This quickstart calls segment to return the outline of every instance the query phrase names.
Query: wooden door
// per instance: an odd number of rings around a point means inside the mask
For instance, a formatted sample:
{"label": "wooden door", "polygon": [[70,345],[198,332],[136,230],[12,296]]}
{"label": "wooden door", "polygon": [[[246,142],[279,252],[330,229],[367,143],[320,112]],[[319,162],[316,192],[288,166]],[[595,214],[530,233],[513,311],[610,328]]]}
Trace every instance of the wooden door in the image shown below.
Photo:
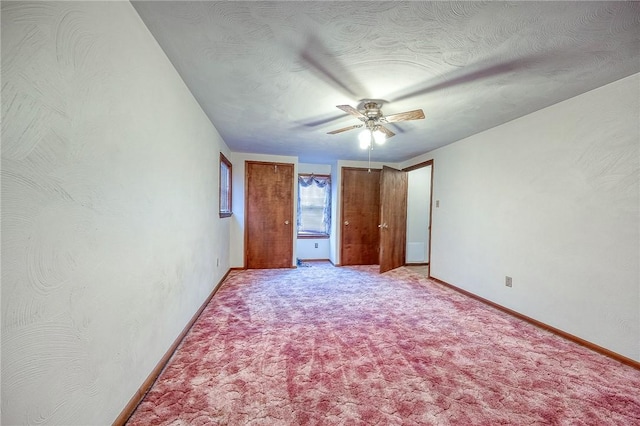
{"label": "wooden door", "polygon": [[382,273],[405,264],[406,228],[408,178],[406,172],[384,166],[380,179],[380,272]]}
{"label": "wooden door", "polygon": [[341,225],[341,265],[362,265],[377,264],[379,260],[379,241],[380,229],[378,229],[380,208],[380,170],[372,169],[369,173],[368,169],[352,168],[342,168]]}
{"label": "wooden door", "polygon": [[288,268],[293,266],[293,200],[294,168],[293,164],[258,162],[246,161],[245,166],[246,171],[245,224],[245,266],[250,269],[267,268]]}

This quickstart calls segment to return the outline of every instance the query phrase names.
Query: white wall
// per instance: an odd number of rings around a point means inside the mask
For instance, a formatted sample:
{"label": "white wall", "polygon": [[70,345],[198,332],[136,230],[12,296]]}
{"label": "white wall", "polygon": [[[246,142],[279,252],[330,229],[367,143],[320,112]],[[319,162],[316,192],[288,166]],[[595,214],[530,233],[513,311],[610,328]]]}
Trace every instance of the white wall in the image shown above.
{"label": "white wall", "polygon": [[326,238],[322,239],[318,238],[306,238],[302,239],[298,239],[296,244],[297,250],[297,257],[302,260],[328,260],[330,251],[330,238]]}
{"label": "white wall", "polygon": [[[405,166],[434,158],[434,200],[440,200],[440,207],[433,211],[431,269],[433,276],[632,359],[640,361],[640,129],[640,74],[636,74],[409,161]],[[513,289],[504,286],[505,275],[513,277]]]}
{"label": "white wall", "polygon": [[[294,177],[298,175],[298,158],[289,156],[281,156],[246,153],[237,153],[233,152],[229,158],[232,163],[232,196],[233,212],[231,224],[230,241],[230,257],[231,267],[240,268],[245,266],[244,250],[245,206],[245,161],[257,161],[287,163],[294,164]],[[296,259],[297,253],[295,241],[296,241],[296,229],[294,225],[294,236],[292,244],[293,249],[292,266],[296,265]],[[293,197],[297,201],[297,184],[294,178],[294,190]],[[296,218],[296,202],[293,203],[292,217]]]}
{"label": "white wall", "polygon": [[339,246],[340,242],[339,238],[340,220],[339,212],[340,194],[341,193],[340,182],[341,170],[336,162],[331,165],[331,174],[332,186],[331,191],[332,203],[331,210],[332,220],[330,233],[329,254],[329,260],[335,265],[339,265]]}
{"label": "white wall", "polygon": [[220,149],[229,157],[229,151],[129,2],[2,2],[2,424],[80,425],[112,423],[228,269],[229,220],[218,218],[218,161]]}
{"label": "white wall", "polygon": [[407,223],[406,258],[406,263],[424,263],[428,262],[429,234],[429,221],[431,186],[431,176],[432,166],[427,166],[408,172]]}
{"label": "white wall", "polygon": [[302,163],[298,163],[298,173],[301,174],[329,175],[331,174],[331,164],[322,164]]}

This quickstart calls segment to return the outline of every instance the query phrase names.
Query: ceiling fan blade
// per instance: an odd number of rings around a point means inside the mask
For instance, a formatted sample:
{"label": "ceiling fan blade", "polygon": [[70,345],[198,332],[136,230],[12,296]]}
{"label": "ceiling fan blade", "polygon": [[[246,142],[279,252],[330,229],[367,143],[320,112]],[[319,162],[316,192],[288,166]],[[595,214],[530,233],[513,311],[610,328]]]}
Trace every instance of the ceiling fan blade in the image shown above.
{"label": "ceiling fan blade", "polygon": [[344,118],[344,114],[338,114],[340,115],[326,116],[328,115],[314,117],[309,119],[309,121],[301,122],[296,122],[302,127],[316,127],[322,125],[327,124],[333,121],[339,120]]}
{"label": "ceiling fan blade", "polygon": [[381,125],[379,125],[378,128],[378,130],[383,131],[381,132],[385,133],[387,139],[392,137],[395,136],[395,132],[394,134],[392,131]]}
{"label": "ceiling fan blade", "polygon": [[357,128],[359,128],[363,126],[363,124],[358,124],[360,125],[354,125],[331,131],[326,134],[335,134],[350,130]]}
{"label": "ceiling fan blade", "polygon": [[350,72],[350,70],[339,61],[336,54],[332,52],[316,37],[312,37],[307,40],[306,44],[300,54],[301,61],[309,67],[310,71],[344,94],[353,98],[357,98],[366,93],[363,86],[359,84],[358,78]]}
{"label": "ceiling fan blade", "polygon": [[529,69],[540,62],[543,58],[539,55],[529,57],[516,59],[491,65],[473,65],[469,67],[472,70],[466,69],[457,70],[451,73],[438,83],[415,86],[394,96],[390,96],[390,101],[395,102],[423,95],[450,87],[488,78],[511,72],[515,72],[524,69]]}
{"label": "ceiling fan blade", "polygon": [[387,116],[381,118],[381,121],[388,123],[394,122],[414,120],[421,119],[425,118],[422,108],[417,110],[409,111],[395,114]]}
{"label": "ceiling fan blade", "polygon": [[339,105],[336,107],[360,119],[366,120],[367,117],[363,114],[353,107],[349,105]]}

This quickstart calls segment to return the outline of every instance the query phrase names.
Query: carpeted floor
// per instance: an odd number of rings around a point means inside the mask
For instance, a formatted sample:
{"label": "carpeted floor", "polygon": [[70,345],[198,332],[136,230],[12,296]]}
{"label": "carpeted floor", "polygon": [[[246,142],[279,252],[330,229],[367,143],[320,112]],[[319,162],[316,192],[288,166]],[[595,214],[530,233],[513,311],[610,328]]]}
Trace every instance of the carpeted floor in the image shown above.
{"label": "carpeted floor", "polygon": [[499,424],[626,425],[640,424],[640,371],[629,367],[514,318],[432,282],[405,267],[380,275],[373,266],[335,268],[327,264],[314,264],[310,267],[284,270],[252,270],[233,272],[212,300],[127,425],[137,425],[495,425]]}

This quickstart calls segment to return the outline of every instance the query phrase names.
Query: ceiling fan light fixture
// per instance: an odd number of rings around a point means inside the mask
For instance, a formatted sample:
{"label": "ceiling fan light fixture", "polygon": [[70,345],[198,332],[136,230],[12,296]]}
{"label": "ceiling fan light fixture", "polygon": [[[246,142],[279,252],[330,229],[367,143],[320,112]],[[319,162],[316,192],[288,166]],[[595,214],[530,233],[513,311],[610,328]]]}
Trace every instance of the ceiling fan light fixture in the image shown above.
{"label": "ceiling fan light fixture", "polygon": [[386,140],[386,136],[383,132],[379,130],[376,130],[372,132],[372,133],[375,143],[379,145],[383,145],[384,144]]}
{"label": "ceiling fan light fixture", "polygon": [[366,130],[361,131],[358,137],[360,144],[360,148],[362,149],[366,149],[370,147],[371,143],[371,131],[368,129],[364,129]]}

